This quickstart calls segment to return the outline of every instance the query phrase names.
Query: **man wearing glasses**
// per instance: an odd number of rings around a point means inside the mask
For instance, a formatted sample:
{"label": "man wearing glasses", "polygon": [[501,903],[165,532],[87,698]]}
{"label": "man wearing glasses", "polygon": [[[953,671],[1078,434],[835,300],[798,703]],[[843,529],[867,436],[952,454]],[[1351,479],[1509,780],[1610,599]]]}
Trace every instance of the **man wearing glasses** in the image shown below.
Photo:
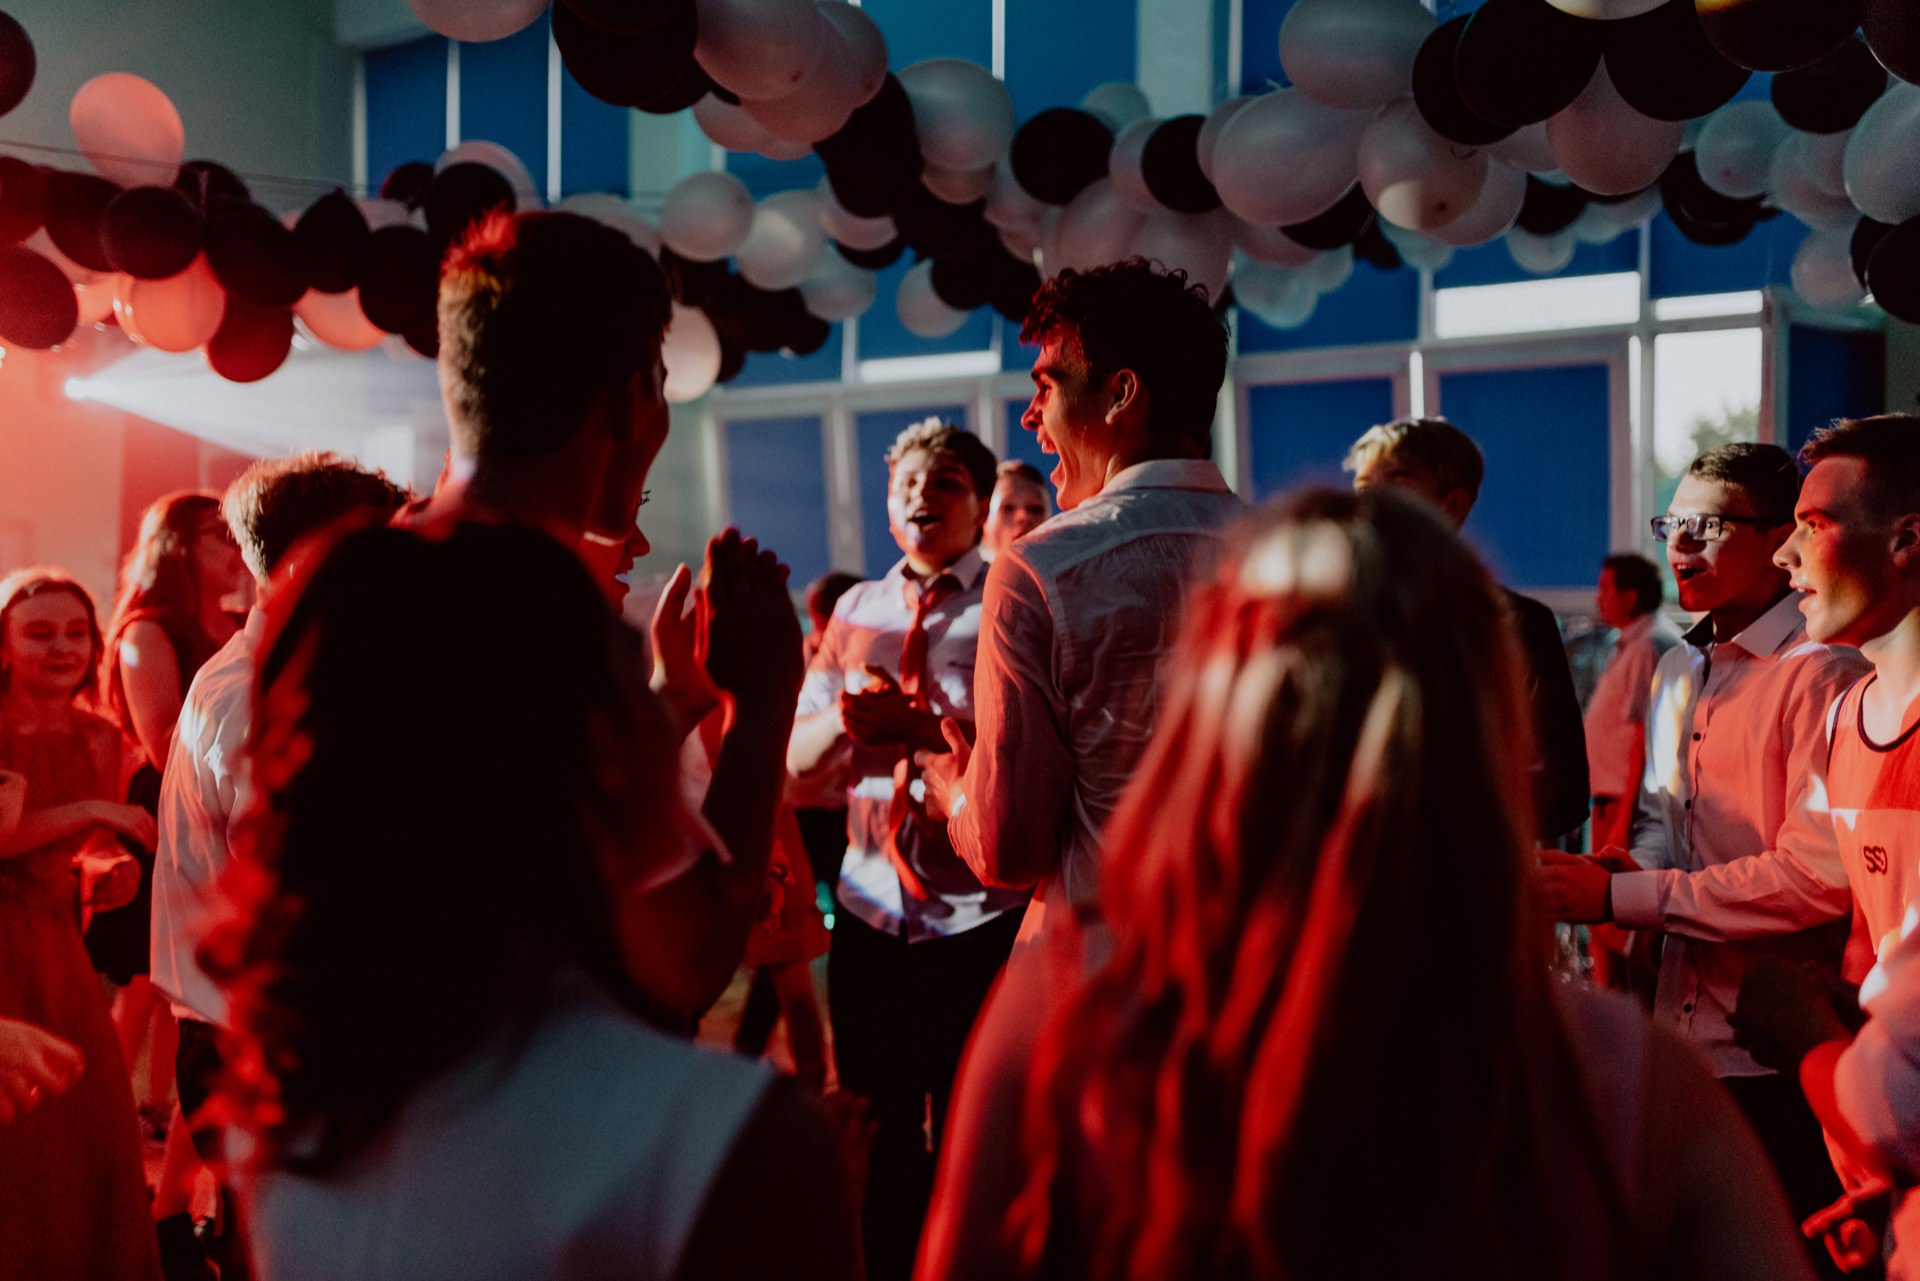
{"label": "man wearing glasses", "polygon": [[1696,1044],[1761,1136],[1797,1213],[1808,1216],[1840,1194],[1819,1131],[1794,1082],[1768,1071],[1736,1044],[1729,1022],[1743,977],[1762,956],[1815,963],[1837,973],[1853,903],[1828,814],[1824,781],[1827,709],[1868,666],[1856,650],[1812,643],[1775,552],[1791,532],[1800,478],[1788,453],[1774,445],[1733,444],[1696,458],[1652,532],[1664,541],[1682,607],[1703,616],[1658,663],[1649,694],[1646,765],[1627,852],[1614,848],[1594,859],[1544,852],[1541,882],[1550,908],[1562,921],[1605,922],[1664,933],[1654,1016]]}

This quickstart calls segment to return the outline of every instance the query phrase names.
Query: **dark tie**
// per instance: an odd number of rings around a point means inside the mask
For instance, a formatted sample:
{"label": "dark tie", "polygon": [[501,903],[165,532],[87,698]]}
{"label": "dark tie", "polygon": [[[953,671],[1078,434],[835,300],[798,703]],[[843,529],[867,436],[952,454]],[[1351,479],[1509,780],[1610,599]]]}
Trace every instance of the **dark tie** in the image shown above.
{"label": "dark tie", "polygon": [[[904,587],[914,607],[913,619],[905,637],[899,671],[899,686],[915,710],[930,710],[926,674],[928,640],[925,625],[926,616],[960,589],[960,583],[952,574],[941,574],[922,586],[909,580]],[[928,890],[909,864],[901,840],[904,827],[925,817],[911,797],[911,785],[920,775],[912,759],[914,747],[905,745],[894,769],[895,788],[889,814],[887,852],[894,866],[904,894],[919,900],[929,897]]]}

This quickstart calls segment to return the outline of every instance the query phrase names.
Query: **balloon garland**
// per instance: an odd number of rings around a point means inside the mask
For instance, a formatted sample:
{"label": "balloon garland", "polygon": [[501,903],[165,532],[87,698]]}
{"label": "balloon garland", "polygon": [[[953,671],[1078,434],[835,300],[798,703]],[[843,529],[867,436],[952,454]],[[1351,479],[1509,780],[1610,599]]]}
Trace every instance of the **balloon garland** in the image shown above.
{"label": "balloon garland", "polygon": [[[1603,243],[1664,209],[1683,236],[1702,245],[1732,244],[1783,211],[1810,228],[1792,263],[1792,287],[1816,306],[1852,307],[1871,295],[1888,313],[1920,323],[1920,168],[1920,0],[1494,0],[1442,23],[1416,0],[1297,0],[1280,27],[1279,54],[1290,84],[1226,101],[1209,114],[1157,118],[1137,86],[1113,83],[1019,123],[1005,85],[975,63],[939,57],[889,72],[886,37],[868,14],[840,0],[407,0],[429,29],[459,41],[501,40],[551,12],[554,42],[576,81],[606,102],[661,114],[689,109],[715,144],[780,160],[817,154],[826,172],[818,187],[755,199],[733,174],[694,173],[667,193],[656,225],[616,195],[574,195],[560,206],[617,228],[663,264],[675,301],[667,352],[669,399],[690,400],[737,373],[748,351],[808,353],[877,302],[877,271],[912,255],[891,306],[914,335],[944,337],[982,306],[1018,321],[1043,273],[1141,254],[1164,261],[1276,327],[1299,326],[1360,262],[1442,268],[1456,249],[1501,240],[1524,271],[1559,272],[1581,243]],[[281,219],[260,205],[239,177],[213,161],[187,159],[180,116],[157,85],[118,71],[83,84],[69,112],[76,145],[95,172],[76,173],[0,156],[0,343],[44,349],[81,324],[113,318],[134,341],[171,351],[199,350],[222,377],[250,382],[279,368],[297,330],[342,351],[395,343],[432,354],[437,263],[444,247],[489,210],[538,207],[540,190],[510,151],[478,139],[391,172],[374,199],[333,191]],[[0,115],[24,99],[35,76],[35,49],[19,23],[0,12]],[[1754,70],[1774,73],[1767,99],[1735,99]]]}

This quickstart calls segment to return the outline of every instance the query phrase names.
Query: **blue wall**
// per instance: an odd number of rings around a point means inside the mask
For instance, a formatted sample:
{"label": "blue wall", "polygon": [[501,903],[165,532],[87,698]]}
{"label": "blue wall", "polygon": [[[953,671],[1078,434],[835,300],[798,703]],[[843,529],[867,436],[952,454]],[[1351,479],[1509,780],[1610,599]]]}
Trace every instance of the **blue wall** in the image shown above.
{"label": "blue wall", "polygon": [[778,553],[791,570],[790,585],[797,590],[835,567],[830,564],[826,472],[821,418],[803,417],[732,421],[722,426],[727,460],[727,495],[731,523]]}

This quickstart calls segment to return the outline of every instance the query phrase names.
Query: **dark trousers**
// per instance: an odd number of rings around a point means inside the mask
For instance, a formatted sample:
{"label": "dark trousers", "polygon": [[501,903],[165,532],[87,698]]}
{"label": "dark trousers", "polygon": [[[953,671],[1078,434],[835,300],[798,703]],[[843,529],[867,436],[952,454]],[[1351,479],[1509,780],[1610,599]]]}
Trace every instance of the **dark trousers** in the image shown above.
{"label": "dark trousers", "polygon": [[[1794,1078],[1782,1075],[1721,1078],[1725,1086],[1761,1141],[1783,1186],[1798,1223],[1840,1197],[1843,1191],[1824,1143],[1819,1124]],[[1843,1277],[1820,1241],[1806,1241],[1808,1258],[1819,1276],[1837,1279]]]}
{"label": "dark trousers", "polygon": [[245,1235],[232,1192],[224,1180],[223,1128],[203,1113],[204,1106],[218,1086],[226,1066],[219,1042],[221,1033],[215,1026],[195,1019],[180,1018],[176,1066],[176,1084],[182,1113],[200,1159],[223,1173],[220,1193],[223,1227],[220,1241],[214,1246],[214,1256],[219,1263],[222,1281],[250,1281],[251,1271]]}
{"label": "dark trousers", "polygon": [[837,913],[829,955],[828,986],[831,1024],[840,1085],[868,1100],[869,1116],[876,1126],[862,1217],[868,1281],[901,1281],[909,1275],[930,1196],[934,1161],[944,1124],[957,1065],[976,1016],[1011,949],[1023,914],[1010,911],[964,934],[909,944],[898,935],[877,930],[843,909]]}

